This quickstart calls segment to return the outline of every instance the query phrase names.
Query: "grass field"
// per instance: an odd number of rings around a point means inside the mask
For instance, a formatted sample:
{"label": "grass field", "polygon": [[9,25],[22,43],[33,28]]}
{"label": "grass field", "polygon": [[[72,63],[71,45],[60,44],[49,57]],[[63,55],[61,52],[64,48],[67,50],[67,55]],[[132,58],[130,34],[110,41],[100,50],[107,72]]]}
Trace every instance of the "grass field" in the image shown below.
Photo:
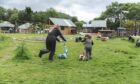
{"label": "grass field", "polygon": [[[45,47],[45,45],[44,41],[24,41],[26,42],[26,46],[31,54],[31,59],[29,60],[13,60],[15,51],[14,51],[21,42],[21,41],[17,40],[13,40],[11,39],[4,42],[0,42],[0,46],[4,46],[0,48],[0,84],[140,84],[140,79],[139,81],[140,75],[140,48],[134,48],[135,44],[127,41],[128,40],[121,40],[120,38],[112,39],[109,40],[105,42],[100,41],[93,38],[94,42],[93,51],[93,59],[88,61],[80,61],[78,60],[80,52],[83,50],[83,44],[81,43],[75,43],[74,40],[69,41],[65,44],[68,46],[69,50],[69,54],[68,59],[60,60],[57,56],[58,54],[63,52],[63,43],[57,43],[56,54],[53,62],[48,61],[48,54],[45,55],[41,58],[38,57],[38,54],[39,50]],[[47,36],[44,34],[45,35],[31,34],[6,34],[5,36],[18,39],[23,38],[39,36]],[[68,38],[74,37],[72,36],[65,36]]]}

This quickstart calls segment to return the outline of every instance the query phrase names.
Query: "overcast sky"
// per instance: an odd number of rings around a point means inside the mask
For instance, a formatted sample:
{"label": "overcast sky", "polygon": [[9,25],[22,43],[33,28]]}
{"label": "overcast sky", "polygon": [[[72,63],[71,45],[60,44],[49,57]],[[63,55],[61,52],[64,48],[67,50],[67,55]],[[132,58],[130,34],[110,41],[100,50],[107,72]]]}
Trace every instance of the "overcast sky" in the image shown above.
{"label": "overcast sky", "polygon": [[31,10],[38,11],[44,11],[51,7],[56,9],[58,11],[63,12],[72,16],[77,16],[79,20],[82,20],[87,21],[91,20],[96,17],[100,16],[101,12],[105,11],[107,5],[111,4],[112,2],[116,1],[120,3],[128,3],[126,2],[135,3],[140,2],[140,0],[0,0],[0,6],[1,6],[5,8],[10,8],[25,9],[25,7],[29,6],[33,9]]}

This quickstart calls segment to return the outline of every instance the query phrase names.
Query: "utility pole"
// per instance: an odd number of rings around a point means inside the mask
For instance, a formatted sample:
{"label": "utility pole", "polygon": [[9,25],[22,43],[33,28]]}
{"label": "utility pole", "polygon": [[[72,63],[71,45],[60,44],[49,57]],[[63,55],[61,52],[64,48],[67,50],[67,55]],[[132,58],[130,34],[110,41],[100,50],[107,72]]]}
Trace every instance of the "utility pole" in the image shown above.
{"label": "utility pole", "polygon": [[120,29],[121,27],[121,23],[123,15],[122,17],[122,10],[120,14],[119,13],[120,21]]}
{"label": "utility pole", "polygon": [[129,11],[124,11],[120,9],[120,27],[122,27],[122,19],[126,16],[124,15],[129,13]]}

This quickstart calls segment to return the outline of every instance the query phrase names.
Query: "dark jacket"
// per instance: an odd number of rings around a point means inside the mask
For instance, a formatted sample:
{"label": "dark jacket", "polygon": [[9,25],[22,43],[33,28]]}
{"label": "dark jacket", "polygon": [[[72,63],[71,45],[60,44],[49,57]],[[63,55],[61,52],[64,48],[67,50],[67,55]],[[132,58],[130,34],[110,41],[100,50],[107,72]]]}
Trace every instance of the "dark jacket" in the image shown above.
{"label": "dark jacket", "polygon": [[60,36],[63,40],[63,41],[67,41],[66,40],[63,36],[58,28],[54,28],[51,32],[49,32],[47,37],[46,40],[46,48],[50,50],[55,50],[56,43],[56,39],[58,41],[60,40],[56,37]]}
{"label": "dark jacket", "polygon": [[[47,37],[47,38],[52,37],[52,39],[54,39],[58,41],[60,40],[56,37],[60,36],[61,37],[63,41],[67,41],[66,40],[61,33],[59,29],[55,28],[50,32],[49,33]],[[46,38],[46,40],[47,40],[47,39]]]}
{"label": "dark jacket", "polygon": [[91,46],[94,45],[93,41],[90,39],[85,39],[85,42],[84,43],[85,47],[89,48],[93,47]]}

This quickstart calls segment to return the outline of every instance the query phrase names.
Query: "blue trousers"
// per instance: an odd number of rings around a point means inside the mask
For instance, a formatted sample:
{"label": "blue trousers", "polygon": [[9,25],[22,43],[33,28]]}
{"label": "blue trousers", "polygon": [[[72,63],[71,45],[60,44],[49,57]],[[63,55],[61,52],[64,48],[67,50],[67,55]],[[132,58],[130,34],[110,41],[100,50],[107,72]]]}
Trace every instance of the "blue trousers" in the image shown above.
{"label": "blue trousers", "polygon": [[85,47],[86,55],[86,59],[90,58],[91,60],[92,56],[92,48],[88,47]]}

